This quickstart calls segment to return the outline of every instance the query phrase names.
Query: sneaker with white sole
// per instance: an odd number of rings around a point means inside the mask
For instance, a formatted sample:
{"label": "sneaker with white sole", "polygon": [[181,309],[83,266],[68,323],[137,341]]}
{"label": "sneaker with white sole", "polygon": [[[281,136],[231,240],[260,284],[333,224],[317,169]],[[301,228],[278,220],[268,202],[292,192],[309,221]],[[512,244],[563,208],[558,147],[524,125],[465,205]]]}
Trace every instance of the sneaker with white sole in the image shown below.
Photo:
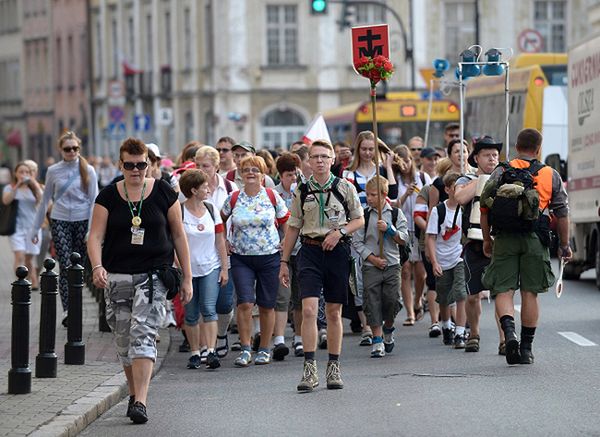
{"label": "sneaker with white sole", "polygon": [[271,361],[271,357],[268,351],[260,350],[257,354],[255,360],[255,365],[263,365],[270,364]]}
{"label": "sneaker with white sole", "polygon": [[189,358],[189,360],[187,366],[188,369],[199,369],[201,365],[201,360],[200,355],[194,355]]}
{"label": "sneaker with white sole", "polygon": [[304,352],[303,343],[301,342],[294,342],[293,341],[292,346],[294,350],[294,356],[297,357],[302,357],[304,356]]}
{"label": "sneaker with white sole", "polygon": [[393,350],[395,343],[394,335],[395,327],[389,328],[385,328],[384,326],[383,331],[383,343],[385,350],[386,353],[390,353]]}
{"label": "sneaker with white sole", "polygon": [[430,326],[429,333],[430,334],[428,334],[430,338],[435,338],[439,337],[442,333],[442,331],[439,325],[439,323],[434,323]]}
{"label": "sneaker with white sole", "polygon": [[252,356],[250,351],[248,350],[242,350],[239,355],[234,361],[234,365],[238,367],[247,367],[252,361]]}
{"label": "sneaker with white sole", "polygon": [[380,358],[384,357],[386,352],[385,350],[384,343],[380,342],[372,344],[372,348],[371,357],[374,358]]}

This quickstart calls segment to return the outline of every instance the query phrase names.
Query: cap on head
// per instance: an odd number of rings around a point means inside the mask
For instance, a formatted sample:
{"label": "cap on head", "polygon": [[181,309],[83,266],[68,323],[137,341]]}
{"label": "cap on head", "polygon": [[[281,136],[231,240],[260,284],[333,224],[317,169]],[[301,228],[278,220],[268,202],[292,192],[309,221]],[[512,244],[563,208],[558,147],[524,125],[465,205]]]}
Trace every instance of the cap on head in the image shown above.
{"label": "cap on head", "polygon": [[241,141],[233,145],[232,150],[232,151],[239,147],[245,150],[254,154],[256,153],[255,147],[249,142],[247,141]]}
{"label": "cap on head", "polygon": [[159,147],[156,144],[152,143],[147,143],[146,146],[148,149],[152,151],[157,158],[162,158]]}
{"label": "cap on head", "polygon": [[440,157],[440,153],[435,149],[431,147],[426,147],[421,151],[420,156],[422,158],[433,158],[431,157],[438,155],[436,156]]}

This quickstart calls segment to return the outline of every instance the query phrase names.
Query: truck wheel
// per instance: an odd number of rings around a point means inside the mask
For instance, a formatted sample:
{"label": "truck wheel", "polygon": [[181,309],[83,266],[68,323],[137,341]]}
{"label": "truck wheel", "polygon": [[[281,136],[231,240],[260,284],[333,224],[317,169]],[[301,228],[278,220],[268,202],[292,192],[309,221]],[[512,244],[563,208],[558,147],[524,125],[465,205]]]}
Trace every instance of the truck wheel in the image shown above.
{"label": "truck wheel", "polygon": [[570,263],[568,263],[564,266],[563,277],[564,279],[569,280],[580,280],[581,270],[574,265]]}
{"label": "truck wheel", "polygon": [[595,251],[595,259],[596,279],[596,285],[600,290],[600,244],[598,244]]}

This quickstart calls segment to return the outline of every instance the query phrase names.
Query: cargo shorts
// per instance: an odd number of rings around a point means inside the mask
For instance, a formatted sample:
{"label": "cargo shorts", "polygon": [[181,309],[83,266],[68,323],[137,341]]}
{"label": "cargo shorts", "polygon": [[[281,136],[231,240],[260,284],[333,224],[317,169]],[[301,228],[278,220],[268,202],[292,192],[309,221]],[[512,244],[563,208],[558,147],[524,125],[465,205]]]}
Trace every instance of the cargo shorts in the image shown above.
{"label": "cargo shorts", "polygon": [[492,259],[483,276],[483,285],[490,290],[492,296],[505,292],[519,289],[537,294],[545,292],[554,284],[555,280],[550,261],[549,249],[543,246],[535,232],[523,234],[501,234],[495,237]]}
{"label": "cargo shorts", "polygon": [[166,296],[167,290],[156,274],[152,274],[153,286],[153,296],[152,303],[150,303],[150,286],[148,274],[122,274],[108,273],[108,285],[105,290],[106,312],[107,323],[113,332],[115,345],[120,362],[125,366],[131,366],[133,359],[142,358],[147,358],[155,361],[157,356],[156,345],[156,338],[158,330],[166,316]]}

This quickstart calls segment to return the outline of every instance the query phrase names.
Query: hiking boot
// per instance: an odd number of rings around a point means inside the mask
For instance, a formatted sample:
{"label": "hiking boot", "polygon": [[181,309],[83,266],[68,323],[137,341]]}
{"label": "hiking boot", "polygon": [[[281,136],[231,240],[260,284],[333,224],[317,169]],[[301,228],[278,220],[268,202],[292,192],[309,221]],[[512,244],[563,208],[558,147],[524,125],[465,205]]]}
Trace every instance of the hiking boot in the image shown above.
{"label": "hiking boot", "polygon": [[270,364],[271,360],[271,358],[269,352],[262,350],[257,353],[255,360],[255,365],[265,365]]}
{"label": "hiking boot", "polygon": [[285,343],[282,343],[275,345],[272,352],[273,358],[276,361],[283,361],[285,357],[289,354],[289,349]]}
{"label": "hiking boot", "polygon": [[133,404],[130,415],[130,419],[133,423],[138,424],[142,424],[147,422],[148,418],[146,409],[145,405],[138,401]]}
{"label": "hiking boot", "polygon": [[329,361],[327,365],[326,375],[327,385],[327,389],[342,389],[344,385],[341,377],[340,366],[339,361]]}
{"label": "hiking boot", "polygon": [[314,360],[305,360],[303,368],[303,375],[301,380],[297,387],[297,390],[300,391],[310,392],[319,385],[318,375],[316,361]]}
{"label": "hiking boot", "polygon": [[[385,356],[386,351],[384,345],[384,343],[380,342],[378,343],[374,343],[372,347],[371,357],[374,358],[381,358]],[[392,345],[393,347],[393,342]]]}
{"label": "hiking boot", "polygon": [[135,402],[135,397],[134,395],[130,395],[129,397],[127,410],[126,415],[126,417],[130,417],[133,406]]}
{"label": "hiking boot", "polygon": [[211,352],[207,354],[206,365],[206,369],[213,369],[213,370],[218,368],[221,366],[219,358],[215,352]]}
{"label": "hiking boot", "polygon": [[529,343],[525,343],[521,342],[520,349],[520,364],[533,364],[534,362],[534,357],[532,351],[532,345]]}
{"label": "hiking boot", "polygon": [[443,340],[443,344],[446,345],[452,345],[453,343],[453,336],[454,332],[452,329],[448,328],[442,328]]}
{"label": "hiking boot", "polygon": [[359,344],[361,346],[368,346],[373,344],[373,336],[371,331],[363,331],[361,335],[361,340]]}
{"label": "hiking boot", "polygon": [[439,337],[442,333],[442,331],[438,323],[434,323],[430,326],[429,333],[430,334],[428,334],[430,338],[435,338]]}
{"label": "hiking boot", "polygon": [[294,350],[294,356],[297,357],[303,357],[304,355],[303,343],[301,342],[294,342],[293,341],[292,346]]}
{"label": "hiking boot", "polygon": [[466,344],[465,348],[465,352],[479,352],[479,347],[480,339],[479,335],[474,335],[476,336],[470,336]]}
{"label": "hiking boot", "polygon": [[389,328],[385,328],[384,326],[383,331],[383,340],[384,348],[386,353],[391,353],[394,348],[395,343],[394,336],[395,327]]}
{"label": "hiking boot", "polygon": [[454,349],[464,349],[465,347],[465,338],[464,334],[456,334],[454,337],[453,345]]}
{"label": "hiking boot", "polygon": [[234,365],[238,367],[246,367],[250,364],[252,360],[252,356],[250,350],[242,350],[239,355],[234,361]]}
{"label": "hiking boot", "polygon": [[327,349],[327,331],[324,329],[320,329],[318,335],[318,345],[319,349]]}
{"label": "hiking boot", "polygon": [[257,333],[256,333],[253,339],[252,346],[252,351],[257,352],[258,352],[260,345],[260,332],[259,332]]}
{"label": "hiking boot", "polygon": [[201,359],[200,355],[194,355],[189,358],[189,360],[187,366],[188,369],[198,369],[201,365]]}

